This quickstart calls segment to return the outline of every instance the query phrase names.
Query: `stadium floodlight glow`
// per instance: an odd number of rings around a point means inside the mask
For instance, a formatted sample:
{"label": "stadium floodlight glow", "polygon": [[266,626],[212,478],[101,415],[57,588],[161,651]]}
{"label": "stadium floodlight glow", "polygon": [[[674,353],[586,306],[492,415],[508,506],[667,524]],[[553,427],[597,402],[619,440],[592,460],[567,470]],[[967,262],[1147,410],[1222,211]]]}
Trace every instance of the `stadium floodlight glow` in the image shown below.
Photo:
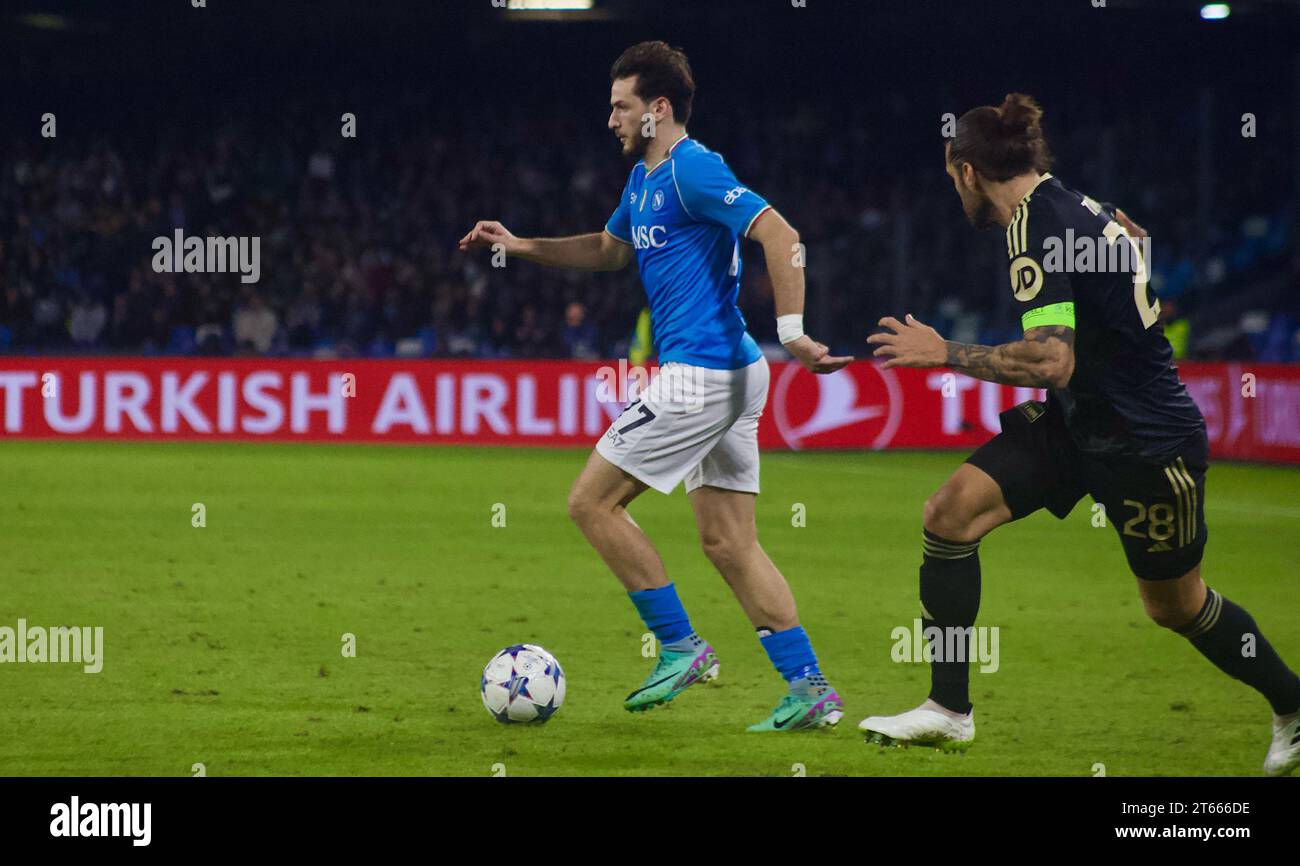
{"label": "stadium floodlight glow", "polygon": [[1200,13],[1202,20],[1220,20],[1228,18],[1231,13],[1231,8],[1229,3],[1213,3],[1202,6]]}
{"label": "stadium floodlight glow", "polygon": [[35,29],[56,30],[65,30],[71,26],[70,20],[64,16],[52,14],[28,14],[18,17],[20,22]]}
{"label": "stadium floodlight glow", "polygon": [[594,8],[594,0],[508,0],[507,9],[514,10],[579,11],[590,10]]}

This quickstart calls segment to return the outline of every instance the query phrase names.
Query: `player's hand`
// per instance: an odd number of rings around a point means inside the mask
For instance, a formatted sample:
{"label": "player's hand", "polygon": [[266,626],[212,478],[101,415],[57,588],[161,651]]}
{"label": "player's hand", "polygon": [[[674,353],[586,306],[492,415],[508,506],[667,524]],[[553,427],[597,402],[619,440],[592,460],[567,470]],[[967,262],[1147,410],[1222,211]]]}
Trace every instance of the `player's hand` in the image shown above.
{"label": "player's hand", "polygon": [[901,366],[923,368],[943,366],[947,363],[947,348],[943,337],[933,328],[925,325],[908,314],[903,323],[892,317],[882,318],[878,324],[889,332],[874,334],[867,338],[868,343],[877,346],[873,356],[892,356],[883,364],[884,369]]}
{"label": "player's hand", "polygon": [[851,356],[830,356],[828,347],[814,340],[806,334],[784,345],[786,349],[811,372],[818,374],[828,374],[841,369],[856,359]]}
{"label": "player's hand", "polygon": [[493,221],[479,221],[459,242],[458,246],[461,251],[485,247],[490,248],[500,243],[507,254],[518,252],[520,240],[499,222]]}
{"label": "player's hand", "polygon": [[1120,209],[1116,208],[1115,213],[1116,221],[1120,223],[1132,238],[1137,239],[1143,238],[1148,236],[1148,232],[1142,227],[1134,222],[1125,212]]}

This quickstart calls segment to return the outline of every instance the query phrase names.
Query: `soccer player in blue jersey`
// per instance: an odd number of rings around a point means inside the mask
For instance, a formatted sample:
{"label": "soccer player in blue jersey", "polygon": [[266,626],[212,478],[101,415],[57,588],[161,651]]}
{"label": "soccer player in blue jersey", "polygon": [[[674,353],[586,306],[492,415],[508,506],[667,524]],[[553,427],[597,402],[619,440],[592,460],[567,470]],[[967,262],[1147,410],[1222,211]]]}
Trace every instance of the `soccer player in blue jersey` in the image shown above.
{"label": "soccer player in blue jersey", "polygon": [[696,633],[654,546],[626,509],[648,487],[667,494],[684,481],[696,518],[703,550],[732,589],[789,690],[767,719],[748,728],[752,731],[795,731],[834,725],[843,715],[841,699],[822,674],[786,581],[756,540],[755,499],[759,489],[758,423],[768,395],[769,371],[737,305],[741,267],[739,236],[760,243],[774,289],[779,338],[808,371],[831,374],[854,359],[830,356],[827,347],[802,334],[804,279],[796,232],[760,195],[740,184],[723,160],[687,134],[695,87],[687,56],[662,42],[644,42],[625,51],[611,70],[611,112],[608,124],[635,165],[604,232],[554,239],[517,238],[498,222],[480,221],[460,242],[461,250],[491,246],[542,265],[589,270],[621,270],[635,257],[649,301],[661,368],[645,390],[606,431],[569,493],[569,515],[627,590],[640,616],[662,644],[655,670],[623,702],[628,711],[642,711],[671,700],[691,685],[716,677],[720,666],[714,648]]}

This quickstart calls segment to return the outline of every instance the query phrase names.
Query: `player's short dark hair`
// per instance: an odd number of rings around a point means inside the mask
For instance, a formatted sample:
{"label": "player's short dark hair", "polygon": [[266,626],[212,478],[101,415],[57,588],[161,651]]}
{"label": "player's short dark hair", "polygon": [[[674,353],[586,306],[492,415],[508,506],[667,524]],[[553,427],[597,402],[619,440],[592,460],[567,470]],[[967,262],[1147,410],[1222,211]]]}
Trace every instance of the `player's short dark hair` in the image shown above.
{"label": "player's short dark hair", "polygon": [[662,97],[667,99],[672,106],[676,121],[684,126],[689,122],[695,90],[695,83],[689,62],[684,52],[661,41],[647,41],[627,48],[611,68],[611,81],[636,76],[635,95],[646,102]]}
{"label": "player's short dark hair", "polygon": [[951,141],[948,157],[949,162],[958,166],[968,162],[982,175],[996,182],[1003,182],[1033,170],[1044,173],[1051,167],[1052,157],[1041,126],[1043,110],[1034,98],[1025,94],[1013,93],[1007,95],[1000,106],[981,106],[968,111],[957,121],[955,137]]}

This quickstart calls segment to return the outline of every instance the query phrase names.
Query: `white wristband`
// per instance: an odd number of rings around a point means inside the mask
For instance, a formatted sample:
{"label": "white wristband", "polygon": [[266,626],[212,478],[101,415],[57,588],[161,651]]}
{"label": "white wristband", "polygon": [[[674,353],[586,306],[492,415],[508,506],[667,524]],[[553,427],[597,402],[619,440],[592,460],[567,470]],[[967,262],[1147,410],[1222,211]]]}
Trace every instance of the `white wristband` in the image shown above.
{"label": "white wristband", "polygon": [[788,344],[804,336],[803,323],[803,316],[799,314],[777,316],[777,324],[778,338],[783,345]]}

